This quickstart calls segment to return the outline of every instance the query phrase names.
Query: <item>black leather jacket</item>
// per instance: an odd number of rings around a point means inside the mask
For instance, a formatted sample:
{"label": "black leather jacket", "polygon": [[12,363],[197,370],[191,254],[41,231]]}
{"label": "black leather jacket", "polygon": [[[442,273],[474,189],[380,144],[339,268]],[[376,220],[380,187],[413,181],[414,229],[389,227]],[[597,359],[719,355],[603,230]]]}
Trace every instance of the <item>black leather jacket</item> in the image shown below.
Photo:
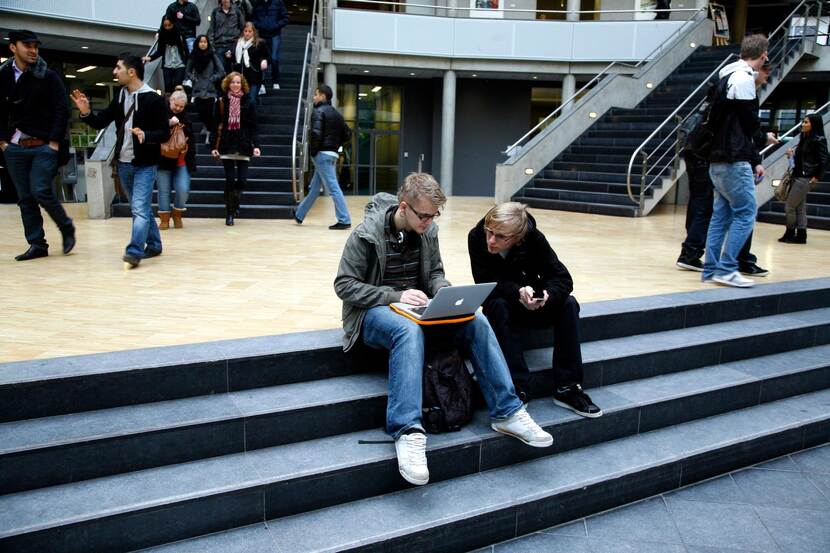
{"label": "black leather jacket", "polygon": [[795,169],[793,175],[796,177],[804,177],[821,179],[824,174],[828,159],[827,142],[825,136],[815,135],[811,135],[806,139],[802,138],[795,150]]}
{"label": "black leather jacket", "polygon": [[329,151],[336,152],[340,146],[351,139],[351,131],[340,113],[332,107],[330,102],[326,101],[317,104],[312,112],[310,126],[309,152],[313,157],[322,151]]}

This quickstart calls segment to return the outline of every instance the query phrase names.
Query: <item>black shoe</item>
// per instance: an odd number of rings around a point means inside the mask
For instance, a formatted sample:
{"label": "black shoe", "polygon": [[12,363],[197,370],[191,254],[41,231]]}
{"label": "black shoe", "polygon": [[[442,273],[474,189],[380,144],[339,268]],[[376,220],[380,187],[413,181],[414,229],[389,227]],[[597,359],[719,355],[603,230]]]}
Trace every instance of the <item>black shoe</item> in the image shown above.
{"label": "black shoe", "polygon": [[75,234],[75,229],[74,225],[68,229],[64,232],[62,232],[63,240],[63,254],[66,255],[70,253],[74,247],[76,243]]}
{"label": "black shoe", "polygon": [[298,218],[296,213],[296,209],[292,208],[291,213],[291,215],[295,221],[298,225],[302,225],[303,221],[303,220]]}
{"label": "black shoe", "polygon": [[769,271],[760,267],[754,263],[745,263],[739,265],[739,272],[745,275],[759,277],[763,277],[768,275]]}
{"label": "black shoe", "polygon": [[144,259],[147,259],[152,258],[158,256],[162,254],[162,250],[158,250],[147,248],[145,248],[143,256]]}
{"label": "black shoe", "polygon": [[341,230],[348,229],[352,226],[348,223],[344,223],[338,222],[328,227],[331,230]]}
{"label": "black shoe", "polygon": [[590,418],[598,418],[603,414],[601,409],[592,402],[589,396],[582,391],[581,385],[576,384],[563,389],[557,388],[553,396],[553,400],[555,404],[570,410],[579,415]]}
{"label": "black shoe", "polygon": [[125,254],[122,256],[122,260],[133,268],[137,267],[140,263],[141,259],[131,255]]}
{"label": "black shoe", "polygon": [[234,226],[234,217],[233,213],[229,213],[226,217],[226,223],[225,221],[226,226]]}
{"label": "black shoe", "polygon": [[786,228],[785,232],[778,240],[779,242],[786,243],[793,243],[795,236],[795,228]]}
{"label": "black shoe", "polygon": [[795,229],[795,236],[792,243],[799,244],[807,244],[807,229],[805,228],[803,229]]}
{"label": "black shoe", "polygon": [[15,257],[15,261],[24,261],[48,256],[48,248],[44,248],[36,246],[30,246],[27,251]]}
{"label": "black shoe", "polygon": [[676,265],[681,268],[687,270],[702,272],[703,270],[703,264],[699,258],[693,258],[681,255],[677,260]]}

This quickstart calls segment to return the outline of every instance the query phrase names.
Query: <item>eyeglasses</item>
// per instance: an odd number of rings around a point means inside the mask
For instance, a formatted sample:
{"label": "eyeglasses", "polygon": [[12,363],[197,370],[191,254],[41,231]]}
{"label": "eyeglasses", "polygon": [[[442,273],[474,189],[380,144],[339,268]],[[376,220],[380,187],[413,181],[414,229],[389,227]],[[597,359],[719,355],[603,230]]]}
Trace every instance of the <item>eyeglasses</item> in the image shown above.
{"label": "eyeglasses", "polygon": [[421,213],[414,208],[410,205],[407,205],[412,212],[418,217],[421,222],[426,222],[434,219],[440,217],[441,213],[439,211],[432,214],[427,214]]}
{"label": "eyeglasses", "polygon": [[498,241],[505,241],[511,239],[514,235],[507,235],[495,232],[491,229],[487,227],[484,227],[485,232],[488,236],[492,236],[494,238]]}

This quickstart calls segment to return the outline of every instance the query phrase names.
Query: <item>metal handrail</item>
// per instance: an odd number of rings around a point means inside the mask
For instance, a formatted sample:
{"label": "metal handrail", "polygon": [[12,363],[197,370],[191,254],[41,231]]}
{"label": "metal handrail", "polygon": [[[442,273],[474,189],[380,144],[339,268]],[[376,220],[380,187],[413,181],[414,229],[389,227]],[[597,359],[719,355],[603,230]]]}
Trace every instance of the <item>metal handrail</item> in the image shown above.
{"label": "metal handrail", "polygon": [[[790,47],[788,37],[785,30],[789,28],[787,25],[798,13],[803,7],[804,11],[804,24],[805,28],[809,15],[810,7],[815,4],[815,0],[802,0],[772,33],[767,37],[771,44],[774,38],[778,33],[785,32],[781,42],[782,46],[775,59],[769,61],[776,66],[783,62],[792,50]],[[816,2],[819,6],[819,15],[821,2]],[[799,38],[805,38],[803,36]]]}
{"label": "metal handrail", "polygon": [[701,8],[693,10],[694,14],[686,20],[681,28],[675,35],[674,40],[667,43],[662,43],[635,64],[616,61],[612,62],[604,68],[582,87],[561,104],[552,112],[515,142],[506,148],[503,153],[511,157],[516,153],[516,149],[528,138],[544,128],[564,107],[578,99],[581,94],[602,77],[607,74],[610,69],[615,66],[622,66],[630,68],[638,68],[651,58],[658,52],[669,44],[672,44],[681,39],[683,35],[683,30],[690,22],[694,21],[698,14],[709,8]]}
{"label": "metal handrail", "polygon": [[[493,11],[509,13],[526,13],[559,14],[567,15],[572,14],[595,14],[599,13],[606,14],[637,13],[654,13],[654,10],[644,9],[614,10],[540,10],[516,8],[499,8]],[[352,3],[378,5],[388,5],[400,8],[424,8],[436,10],[457,11],[465,11],[488,10],[485,8],[472,8],[468,6],[461,7],[451,6],[443,6],[423,4],[417,4],[409,2],[403,3],[387,0],[343,0]],[[678,8],[676,9],[660,9],[661,13],[666,12],[677,13],[698,12],[703,8]],[[415,15],[425,15],[430,16],[430,14],[412,14]]]}
{"label": "metal handrail", "polygon": [[[790,129],[785,133],[778,136],[779,143],[771,144],[767,146],[759,152],[763,159],[768,152],[776,147],[781,145],[780,140],[800,130],[802,122],[798,122],[797,124]],[[820,113],[829,107],[830,107],[830,101],[823,105],[813,110],[812,110],[810,114],[815,114]]]}
{"label": "metal handrail", "polygon": [[[642,152],[644,159],[644,167],[647,166],[647,161],[660,146],[665,142],[666,138],[656,147],[652,153],[647,155],[642,151],[645,147],[666,125],[670,121],[675,118],[680,111],[704,86],[708,85],[713,76],[717,75],[720,70],[734,58],[739,57],[734,53],[727,56],[687,97],[634,151],[631,156],[628,165],[626,179],[627,193],[632,202],[638,204],[642,209],[642,201],[645,183],[641,181],[640,186],[640,200],[635,199],[631,187],[631,172],[636,156]],[[700,107],[703,101],[701,101],[679,122],[678,126]],[[643,177],[648,175],[644,168]],[[673,132],[668,135],[666,136],[671,136]]]}
{"label": "metal handrail", "polygon": [[[675,126],[657,146],[648,155],[644,150],[648,143],[672,120],[677,120],[680,111],[703,87],[707,85],[716,73],[733,58],[738,56],[731,54],[722,61],[720,65],[701,82],[695,89],[634,151],[630,158],[626,175],[627,194],[632,202],[638,205],[640,210],[644,210],[645,194],[651,187],[658,177],[653,178],[651,183],[647,183],[647,177],[653,173],[660,174],[656,169],[664,170],[672,163],[676,161],[680,153],[678,150],[663,166],[659,165],[666,157],[671,148],[667,149],[649,169],[649,161],[665,144],[670,137],[675,136],[683,123],[702,106],[706,99],[703,99],[683,117],[678,120]],[[803,0],[798,5],[769,36],[770,42],[774,35],[782,31],[803,6],[805,26],[809,15],[810,8],[815,4],[819,5],[819,15],[822,3],[809,0]],[[638,153],[642,158],[641,176],[639,198],[635,198],[632,189],[632,169]],[[792,50],[789,46],[789,38],[786,34],[782,40],[782,45],[779,59],[783,62]],[[679,141],[676,137],[672,147],[676,148]],[[796,42],[800,45],[805,37],[801,36]]]}
{"label": "metal handrail", "polygon": [[[294,128],[292,136],[291,165],[292,190],[295,201],[300,201],[302,193],[302,187],[298,177],[304,174],[307,169],[307,137],[310,114],[311,96],[316,86],[316,76],[321,38],[320,11],[323,3],[319,0],[314,0],[312,11],[312,16],[310,28],[306,38],[306,43],[296,109]],[[302,130],[302,139],[298,142],[298,134],[300,130],[300,112],[305,107]],[[297,163],[297,147],[298,143],[302,145],[301,158],[301,167]],[[306,74],[308,74],[308,82],[306,85]],[[309,64],[309,53],[311,58]]]}

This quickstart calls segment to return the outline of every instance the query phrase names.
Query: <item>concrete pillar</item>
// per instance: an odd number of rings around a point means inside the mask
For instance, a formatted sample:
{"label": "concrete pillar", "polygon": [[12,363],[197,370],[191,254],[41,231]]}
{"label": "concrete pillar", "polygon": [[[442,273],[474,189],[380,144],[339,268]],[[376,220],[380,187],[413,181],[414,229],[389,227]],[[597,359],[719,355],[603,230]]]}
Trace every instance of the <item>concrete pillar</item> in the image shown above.
{"label": "concrete pillar", "polygon": [[337,72],[336,65],[332,63],[329,63],[324,66],[323,83],[331,87],[333,93],[332,102],[332,106],[337,107]]}
{"label": "concrete pillar", "polygon": [[580,0],[567,0],[567,6],[566,8],[568,12],[565,18],[569,21],[579,21],[580,17],[579,12],[581,5]]}
{"label": "concrete pillar", "polygon": [[736,0],[735,5],[733,21],[730,21],[730,25],[732,42],[739,45],[745,37],[748,11],[748,0]]}
{"label": "concrete pillar", "polygon": [[451,196],[453,184],[455,117],[456,93],[456,75],[453,70],[449,70],[444,73],[443,84],[443,94],[442,109],[440,182],[445,195]]}
{"label": "concrete pillar", "polygon": [[[575,93],[576,89],[576,82],[574,74],[567,74],[563,77],[562,90],[562,101],[563,103],[571,97]],[[563,107],[563,113],[568,111],[573,108],[573,102]]]}

